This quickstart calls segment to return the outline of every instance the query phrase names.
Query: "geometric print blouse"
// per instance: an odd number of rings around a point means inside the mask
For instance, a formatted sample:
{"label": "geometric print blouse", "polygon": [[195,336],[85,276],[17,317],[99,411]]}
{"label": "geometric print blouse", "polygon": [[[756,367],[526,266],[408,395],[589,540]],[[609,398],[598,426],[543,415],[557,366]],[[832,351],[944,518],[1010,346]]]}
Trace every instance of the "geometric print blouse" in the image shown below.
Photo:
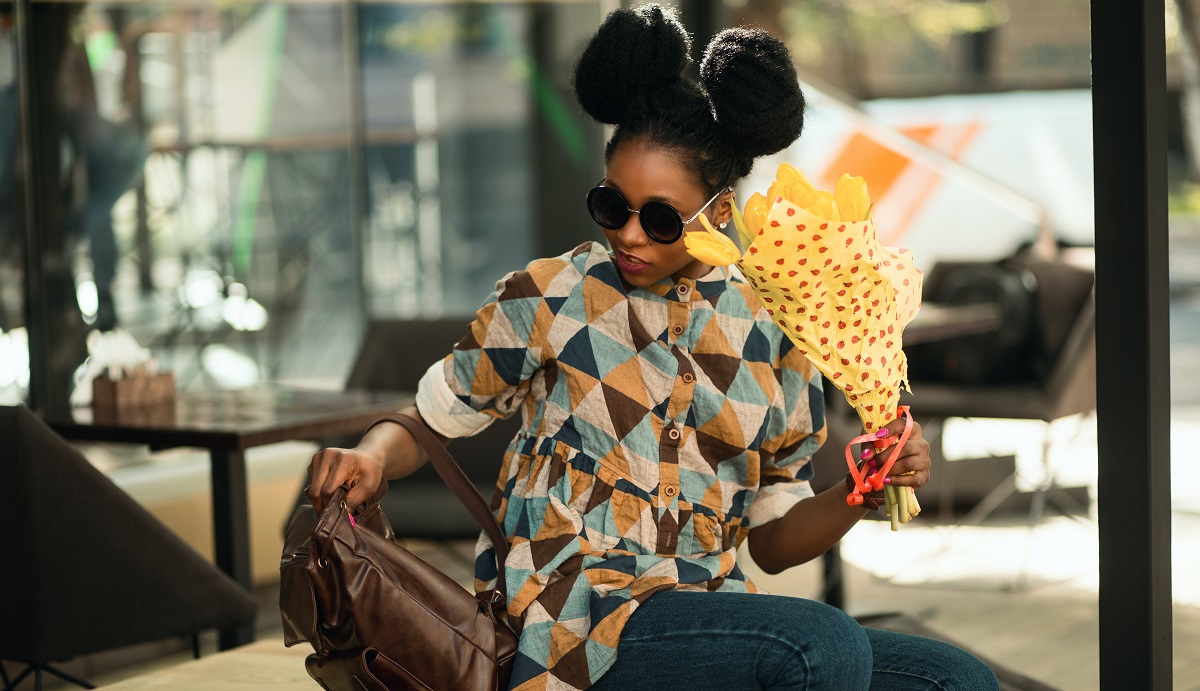
{"label": "geometric print blouse", "polygon": [[[668,278],[644,289],[626,285],[606,248],[591,241],[560,257],[539,260],[501,280],[451,354],[430,368],[420,383],[416,403],[427,424],[449,438],[475,434],[494,419],[520,413],[524,424],[506,452],[491,506],[511,545],[506,570],[509,616],[522,628],[510,689],[588,689],[616,660],[620,632],[637,606],[655,593],[670,589],[757,592],[735,563],[737,548],[752,527],[780,518],[799,500],[811,496],[809,459],[825,437],[821,377],[777,327],[745,281],[718,267],[699,279]],[[476,558],[476,589],[491,588],[497,576],[490,541],[481,535]]]}

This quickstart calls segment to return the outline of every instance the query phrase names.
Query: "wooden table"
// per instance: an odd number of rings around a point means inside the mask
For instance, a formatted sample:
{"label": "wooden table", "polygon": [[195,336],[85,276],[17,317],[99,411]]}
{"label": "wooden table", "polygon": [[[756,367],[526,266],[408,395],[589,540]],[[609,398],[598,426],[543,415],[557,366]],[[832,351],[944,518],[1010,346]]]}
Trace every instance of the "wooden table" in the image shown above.
{"label": "wooden table", "polygon": [[285,648],[281,639],[272,639],[136,676],[102,688],[118,691],[144,691],[156,689],[168,689],[172,691],[237,691],[246,690],[311,691],[318,687],[305,670],[305,658],[312,653],[312,647],[306,644]]}
{"label": "wooden table", "polygon": [[[90,408],[75,409],[69,418],[48,416],[47,423],[65,438],[77,441],[116,442],[148,445],[155,450],[186,446],[204,448],[210,451],[215,564],[248,590],[252,590],[245,451],[250,448],[284,441],[303,440],[311,441],[362,433],[369,423],[381,415],[404,407],[412,403],[412,395],[362,392],[334,392],[275,387],[260,387],[243,389],[178,392],[173,406],[155,407],[123,414],[112,420],[94,420]],[[252,627],[220,631],[220,648],[225,649],[253,641]]]}

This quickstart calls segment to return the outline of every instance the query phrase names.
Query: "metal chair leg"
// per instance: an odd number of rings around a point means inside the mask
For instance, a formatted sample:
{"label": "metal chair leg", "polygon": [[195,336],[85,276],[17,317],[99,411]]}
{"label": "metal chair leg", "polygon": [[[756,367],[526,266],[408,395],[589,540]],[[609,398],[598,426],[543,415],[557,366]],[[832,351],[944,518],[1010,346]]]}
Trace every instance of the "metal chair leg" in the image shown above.
{"label": "metal chair leg", "polygon": [[34,676],[35,689],[40,690],[42,686],[42,675],[44,671],[54,675],[67,682],[85,689],[96,689],[93,684],[49,665],[29,665],[19,674],[10,680],[0,664],[0,673],[5,685],[1,691],[16,691],[22,681],[31,674]]}
{"label": "metal chair leg", "polygon": [[1015,472],[994,488],[974,507],[959,521],[958,525],[976,525],[986,518],[1016,491],[1016,484],[1017,474]]}
{"label": "metal chair leg", "polygon": [[[96,687],[88,681],[81,679],[63,671],[47,665],[43,669],[65,681],[85,689],[95,689]],[[38,670],[40,674],[41,669]]]}
{"label": "metal chair leg", "polygon": [[[1052,507],[1057,510],[1059,514],[1085,524],[1091,522],[1089,505],[1080,503],[1070,496],[1058,482],[1057,474],[1051,469],[1049,461],[1049,442],[1047,437],[1046,447],[1043,452],[1043,464],[1045,480],[1039,490],[1044,503],[1048,503]],[[1095,411],[1090,411],[1080,416],[1076,421],[1075,430],[1070,441],[1076,440],[1085,424],[1095,416]]]}
{"label": "metal chair leg", "polygon": [[6,682],[6,686],[4,691],[14,691],[25,678],[34,671],[34,666],[30,665],[14,678],[10,682]]}

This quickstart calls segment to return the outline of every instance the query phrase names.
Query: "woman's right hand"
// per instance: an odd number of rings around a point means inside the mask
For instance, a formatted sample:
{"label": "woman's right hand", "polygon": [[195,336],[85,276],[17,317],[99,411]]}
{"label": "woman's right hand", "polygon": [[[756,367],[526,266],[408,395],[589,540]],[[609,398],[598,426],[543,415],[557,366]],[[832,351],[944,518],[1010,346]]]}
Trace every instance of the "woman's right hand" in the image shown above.
{"label": "woman's right hand", "polygon": [[320,515],[327,501],[340,486],[349,487],[346,497],[347,504],[360,506],[372,497],[384,479],[385,461],[361,449],[326,448],[317,452],[313,457],[308,470],[310,482],[306,492],[316,512]]}

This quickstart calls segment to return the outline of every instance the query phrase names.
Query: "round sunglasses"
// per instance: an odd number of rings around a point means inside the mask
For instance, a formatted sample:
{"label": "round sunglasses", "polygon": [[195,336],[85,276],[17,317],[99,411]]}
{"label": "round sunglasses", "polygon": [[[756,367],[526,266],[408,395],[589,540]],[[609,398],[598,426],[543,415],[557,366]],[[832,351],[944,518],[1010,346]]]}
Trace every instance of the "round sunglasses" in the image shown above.
{"label": "round sunglasses", "polygon": [[696,219],[714,201],[726,190],[721,190],[706,202],[696,213],[685,221],[682,216],[675,208],[664,202],[652,200],[647,202],[639,209],[632,209],[623,196],[613,188],[599,184],[587,194],[587,206],[592,217],[598,224],[607,229],[614,230],[623,227],[628,221],[631,214],[639,214],[641,227],[652,240],[661,244],[670,244],[676,242],[682,235],[685,227]]}

